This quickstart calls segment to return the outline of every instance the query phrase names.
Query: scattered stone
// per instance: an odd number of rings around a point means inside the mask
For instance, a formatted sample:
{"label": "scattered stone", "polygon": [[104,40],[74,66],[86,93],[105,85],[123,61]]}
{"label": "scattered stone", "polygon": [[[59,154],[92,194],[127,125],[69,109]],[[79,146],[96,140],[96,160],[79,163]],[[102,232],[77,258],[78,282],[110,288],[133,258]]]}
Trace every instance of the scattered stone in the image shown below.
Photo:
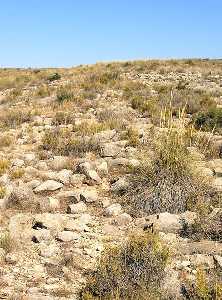
{"label": "scattered stone", "polygon": [[76,214],[83,213],[87,211],[87,207],[85,203],[81,201],[81,202],[74,204],[69,205],[67,209],[67,212],[72,214]]}
{"label": "scattered stone", "polygon": [[25,164],[24,160],[18,159],[14,159],[12,162],[12,167],[23,167]]}
{"label": "scattered stone", "polygon": [[69,184],[70,182],[71,177],[72,175],[72,171],[70,170],[65,169],[61,170],[61,171],[57,173],[56,179],[64,184]]}
{"label": "scattered stone", "polygon": [[98,199],[98,195],[96,190],[83,190],[85,191],[81,191],[80,194],[80,200],[88,203],[96,202]]}
{"label": "scattered stone", "polygon": [[124,213],[122,214],[121,214],[116,217],[115,218],[112,222],[112,224],[120,226],[124,226],[129,224],[130,222],[131,224],[132,218],[129,214],[125,213]]}
{"label": "scattered stone", "polygon": [[126,144],[127,142],[122,141],[122,143],[118,142],[115,142],[107,143],[101,146],[101,156],[104,157],[116,157],[121,151]]}
{"label": "scattered stone", "polygon": [[56,171],[63,170],[61,169],[66,169],[69,162],[69,158],[65,156],[54,156],[53,159],[48,162],[50,168]]}
{"label": "scattered stone", "polygon": [[222,177],[218,177],[216,178],[215,178],[213,182],[213,186],[218,192],[222,192]]}
{"label": "scattered stone", "polygon": [[70,242],[76,240],[78,240],[80,236],[78,236],[80,235],[76,233],[71,231],[63,231],[59,233],[58,236],[58,240],[59,240],[63,242]]}
{"label": "scattered stone", "polygon": [[67,200],[71,203],[78,203],[80,200],[80,193],[77,191],[60,191],[56,196],[58,199],[63,200]]}
{"label": "scattered stone", "polygon": [[34,191],[35,192],[37,193],[45,191],[54,191],[63,187],[63,184],[58,182],[54,180],[48,180],[44,182],[35,188]]}
{"label": "scattered stone", "polygon": [[120,204],[116,203],[114,204],[113,204],[109,206],[105,209],[105,215],[108,216],[117,216],[121,213],[122,209],[122,206]]}
{"label": "scattered stone", "polygon": [[70,179],[70,184],[74,186],[77,186],[82,184],[86,179],[85,175],[83,174],[73,174]]}
{"label": "scattered stone", "polygon": [[94,183],[99,184],[101,183],[101,179],[97,172],[93,169],[91,164],[87,162],[80,164],[79,167],[80,172],[81,172],[85,175],[86,175],[87,178]]}
{"label": "scattered stone", "polygon": [[129,182],[126,177],[121,177],[123,178],[119,178],[116,182],[111,185],[111,191],[114,193],[119,194],[123,193],[127,190],[129,186]]}

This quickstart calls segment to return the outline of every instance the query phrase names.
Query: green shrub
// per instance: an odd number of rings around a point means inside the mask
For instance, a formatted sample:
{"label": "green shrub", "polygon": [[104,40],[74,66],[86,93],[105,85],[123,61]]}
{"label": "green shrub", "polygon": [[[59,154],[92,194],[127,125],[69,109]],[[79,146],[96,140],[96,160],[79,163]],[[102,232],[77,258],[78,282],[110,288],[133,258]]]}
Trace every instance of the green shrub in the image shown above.
{"label": "green shrub", "polygon": [[61,79],[61,75],[60,74],[56,72],[57,73],[54,73],[48,76],[47,80],[51,81],[50,82],[54,81],[59,80]]}
{"label": "green shrub", "polygon": [[167,264],[169,257],[169,252],[167,248],[161,244],[157,235],[147,234],[134,234],[123,244],[106,249],[102,254],[95,272],[89,275],[86,285],[81,294],[81,299],[86,300],[104,300],[112,300],[116,299],[121,300],[136,299],[134,300],[151,299],[160,299],[161,294],[160,287],[161,283],[164,278],[165,274],[164,270]]}
{"label": "green shrub", "polygon": [[65,101],[71,101],[75,98],[75,94],[71,87],[69,86],[62,86],[64,87],[60,87],[57,91],[57,94],[56,99],[58,103],[63,103]]}
{"label": "green shrub", "polygon": [[205,131],[212,131],[214,128],[214,130],[219,132],[220,134],[222,131],[222,108],[216,108],[212,109],[209,109],[209,110],[205,112],[201,112],[197,114],[194,118],[194,124],[197,129],[201,129]]}

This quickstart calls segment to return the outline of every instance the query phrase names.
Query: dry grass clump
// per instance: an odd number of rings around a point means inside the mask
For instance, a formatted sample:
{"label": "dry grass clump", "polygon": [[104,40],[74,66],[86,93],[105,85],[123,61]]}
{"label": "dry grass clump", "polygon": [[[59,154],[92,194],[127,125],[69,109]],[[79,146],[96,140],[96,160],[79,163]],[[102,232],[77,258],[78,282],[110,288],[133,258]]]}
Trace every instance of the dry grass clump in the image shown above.
{"label": "dry grass clump", "polygon": [[24,175],[25,171],[23,168],[15,168],[11,170],[10,171],[10,178],[13,179],[18,179],[22,177]]}
{"label": "dry grass clump", "polygon": [[104,251],[101,258],[98,263],[96,271],[88,276],[86,285],[81,294],[81,299],[86,300],[112,299],[121,300],[133,299],[137,300],[148,299],[160,299],[161,295],[161,283],[164,278],[165,274],[164,270],[167,264],[169,257],[169,252],[167,248],[160,243],[158,236],[146,233],[147,234],[135,234],[129,237],[126,242],[120,245],[109,248]]}
{"label": "dry grass clump", "polygon": [[135,147],[139,145],[140,143],[139,133],[138,130],[132,127],[129,127],[126,132],[123,136],[124,139],[128,140],[128,144],[126,145],[130,146]]}
{"label": "dry grass clump", "polygon": [[68,130],[58,129],[54,129],[56,130],[46,132],[43,138],[42,143],[40,150],[44,150],[51,151],[56,155],[75,155],[73,156],[81,155],[87,152],[97,152],[101,149],[100,148],[98,144],[92,136],[91,137],[87,136],[80,135],[80,136],[75,135],[69,131]]}
{"label": "dry grass clump", "polygon": [[183,289],[183,293],[185,297],[185,299],[203,300],[213,300],[211,299],[220,300],[222,297],[222,286],[221,279],[222,273],[220,269],[212,270],[207,274],[207,272],[201,269],[199,269],[198,268],[196,276],[195,281],[193,284],[191,281],[187,281],[184,286]]}
{"label": "dry grass clump", "polygon": [[57,89],[56,99],[58,103],[62,103],[66,101],[74,101],[76,99],[76,95],[71,85],[65,85],[67,86],[63,86]]}
{"label": "dry grass clump", "polygon": [[191,144],[197,148],[207,159],[218,158],[220,157],[221,153],[220,147],[216,145],[216,144],[213,137],[214,131],[213,129],[210,133],[207,133],[200,130],[196,130],[192,124],[190,127]]}
{"label": "dry grass clump", "polygon": [[74,112],[66,111],[57,111],[53,119],[53,124],[56,125],[60,125],[64,124],[65,125],[70,124],[74,124],[75,122],[75,114]]}
{"label": "dry grass clump", "polygon": [[10,236],[9,232],[5,231],[6,232],[1,232],[0,235],[0,248],[3,248],[7,253],[11,251],[13,246],[13,242]]}
{"label": "dry grass clump", "polygon": [[95,134],[104,130],[108,129],[105,123],[101,123],[94,121],[84,121],[80,123],[82,124],[76,125],[75,124],[73,130],[79,134],[84,136],[86,135],[90,135]]}
{"label": "dry grass clump", "polygon": [[131,120],[132,122],[133,114],[124,109],[110,108],[105,108],[100,111],[99,110],[97,114],[98,120],[102,123],[104,123],[107,128],[111,129],[122,130],[126,129],[126,126]]}
{"label": "dry grass clump", "polygon": [[23,123],[28,122],[30,122],[32,117],[32,114],[30,110],[10,109],[12,110],[7,110],[1,113],[0,119],[0,123],[1,127],[6,127],[15,128]]}
{"label": "dry grass clump", "polygon": [[6,194],[6,188],[5,187],[0,185],[0,199],[3,199]]}
{"label": "dry grass clump", "polygon": [[9,147],[13,142],[13,138],[10,136],[5,134],[1,134],[3,135],[0,135],[0,148],[7,147]]}
{"label": "dry grass clump", "polygon": [[[136,170],[132,178],[131,185],[124,198],[132,213],[136,215],[144,213],[153,214],[167,211],[171,213],[180,213],[190,209],[194,209],[196,202],[204,201],[209,202],[213,194],[211,190],[202,178],[196,178],[192,171],[192,159],[187,148],[189,142],[183,116],[184,110],[180,115],[180,125],[176,128],[173,127],[173,121],[172,117],[167,121],[168,126],[162,130],[152,143],[153,147],[153,159],[148,165],[145,160]],[[165,126],[166,118],[166,114],[163,114],[161,123]]]}
{"label": "dry grass clump", "polygon": [[4,159],[0,159],[0,177],[2,175],[8,170],[10,166],[10,162],[8,160]]}
{"label": "dry grass clump", "polygon": [[35,98],[36,97],[40,97],[41,98],[50,96],[52,93],[53,89],[46,85],[47,84],[43,84],[37,88],[34,93]]}

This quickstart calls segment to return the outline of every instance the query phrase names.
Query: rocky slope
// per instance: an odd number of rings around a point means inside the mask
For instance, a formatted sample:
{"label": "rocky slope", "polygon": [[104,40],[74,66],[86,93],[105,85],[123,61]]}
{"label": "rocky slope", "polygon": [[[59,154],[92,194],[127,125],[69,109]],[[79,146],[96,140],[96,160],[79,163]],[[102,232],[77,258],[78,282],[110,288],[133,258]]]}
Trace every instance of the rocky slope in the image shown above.
{"label": "rocky slope", "polygon": [[[1,198],[0,203],[0,299],[79,299],[79,293],[87,279],[86,273],[95,269],[97,260],[105,247],[124,241],[130,232],[155,231],[169,248],[172,254],[163,286],[167,299],[185,297],[182,292],[185,277],[194,281],[199,266],[205,271],[222,269],[221,218],[221,210],[220,201],[210,207],[206,221],[218,230],[219,237],[213,238],[206,235],[194,236],[186,231],[184,223],[188,229],[200,216],[196,208],[176,213],[165,211],[139,215],[132,213],[124,203],[123,196],[128,187],[132,169],[143,163],[144,149],[152,161],[153,151],[150,140],[155,140],[159,133],[167,129],[166,123],[161,124],[161,105],[165,103],[166,108],[169,104],[168,99],[175,100],[175,110],[187,103],[194,109],[186,113],[185,120],[188,125],[194,115],[212,104],[220,110],[222,103],[222,66],[221,62],[201,61],[176,61],[174,62],[152,62],[148,64],[142,62],[88,66],[59,70],[5,70],[0,71],[2,78],[17,76],[23,78],[25,71],[30,76],[28,80],[12,87],[2,86],[0,93],[1,130],[0,143],[1,150],[0,171]],[[202,148],[190,144],[188,150],[194,158],[193,166],[196,172],[196,177],[204,177],[219,195],[222,191],[222,160],[219,153],[222,148],[222,137],[219,130],[204,133],[217,151],[216,155],[208,155],[209,142]],[[178,114],[174,114],[172,120],[177,131],[180,125]],[[47,75],[53,72],[61,73],[61,78],[49,79]],[[151,99],[147,106],[137,100],[147,98]],[[112,73],[112,77],[104,76],[104,72]],[[159,111],[154,102],[158,101]],[[103,77],[95,77],[102,72]]]}

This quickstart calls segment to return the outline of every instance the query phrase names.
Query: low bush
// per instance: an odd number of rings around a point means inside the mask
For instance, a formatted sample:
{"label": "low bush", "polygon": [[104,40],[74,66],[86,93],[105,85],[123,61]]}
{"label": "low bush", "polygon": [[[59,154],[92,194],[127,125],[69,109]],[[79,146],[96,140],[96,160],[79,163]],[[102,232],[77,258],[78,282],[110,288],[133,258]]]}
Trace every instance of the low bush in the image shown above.
{"label": "low bush", "polygon": [[23,123],[31,121],[31,117],[32,117],[31,111],[27,110],[13,109],[9,110],[8,110],[1,113],[0,120],[0,125],[3,127],[7,127],[14,128],[22,124]]}
{"label": "low bush", "polygon": [[60,87],[57,91],[57,94],[56,99],[58,103],[63,103],[65,101],[71,101],[75,99],[75,94],[73,90],[70,86],[62,86],[64,87]]}
{"label": "low bush", "polygon": [[2,175],[8,170],[10,166],[10,162],[8,160],[4,159],[0,159],[0,177]]}
{"label": "low bush", "polygon": [[207,272],[201,269],[198,269],[196,275],[195,282],[186,282],[182,289],[183,293],[185,299],[202,300],[213,300],[211,299],[220,300],[222,297],[222,286],[221,279],[222,273],[220,269],[218,269],[211,271],[207,274]]}
{"label": "low bush", "polygon": [[50,74],[47,79],[48,81],[52,82],[58,80],[59,80],[61,79],[61,75],[60,74],[56,72],[57,73]]}
{"label": "low bush", "polygon": [[[197,205],[196,214],[197,212],[197,218],[196,218],[194,223],[190,225],[184,224],[184,227],[181,233],[181,235],[195,240],[207,239],[222,242],[222,230],[221,226],[222,214],[222,210],[219,208],[215,208],[212,212],[210,211],[212,207],[208,205]],[[221,201],[220,197],[218,197],[218,203],[215,205],[219,206],[221,202]]]}
{"label": "low bush", "polygon": [[165,274],[164,270],[167,264],[169,257],[169,252],[167,248],[161,244],[157,235],[147,233],[145,234],[134,234],[124,243],[107,249],[103,252],[98,264],[96,271],[88,276],[86,286],[81,293],[81,299],[86,300],[106,300],[112,300],[116,299],[121,300],[136,299],[134,300],[151,299],[160,299],[161,293],[161,283],[164,278]]}
{"label": "low bush", "polygon": [[201,112],[196,115],[193,119],[194,123],[194,125],[197,129],[201,129],[205,131],[212,131],[212,130],[222,133],[222,108],[212,108],[214,109],[209,109],[209,110],[205,112]]}
{"label": "low bush", "polygon": [[9,232],[5,231],[6,232],[1,232],[0,237],[0,248],[3,248],[7,253],[11,251],[13,246],[13,242],[10,236]]}
{"label": "low bush", "polygon": [[193,210],[197,201],[209,202],[215,193],[212,190],[201,177],[197,178],[193,172],[193,159],[190,155],[187,147],[189,144],[186,127],[184,127],[183,119],[180,119],[181,125],[176,128],[172,127],[172,120],[168,122],[168,128],[164,128],[156,135],[154,140],[148,141],[148,150],[152,144],[153,156],[151,161],[149,156],[139,167],[135,169],[131,180],[131,184],[126,194],[123,198],[125,202],[132,214],[139,215],[144,213],[149,214],[158,213],[167,211],[171,213],[181,213],[189,209]]}
{"label": "low bush", "polygon": [[97,153],[100,149],[99,145],[98,144],[92,136],[91,137],[87,136],[80,135],[80,136],[75,135],[69,131],[67,130],[57,129],[55,130],[46,132],[43,138],[42,143],[39,150],[47,150],[51,151],[56,155],[71,155],[69,156],[75,155],[73,156],[81,155],[87,152],[95,152]]}

